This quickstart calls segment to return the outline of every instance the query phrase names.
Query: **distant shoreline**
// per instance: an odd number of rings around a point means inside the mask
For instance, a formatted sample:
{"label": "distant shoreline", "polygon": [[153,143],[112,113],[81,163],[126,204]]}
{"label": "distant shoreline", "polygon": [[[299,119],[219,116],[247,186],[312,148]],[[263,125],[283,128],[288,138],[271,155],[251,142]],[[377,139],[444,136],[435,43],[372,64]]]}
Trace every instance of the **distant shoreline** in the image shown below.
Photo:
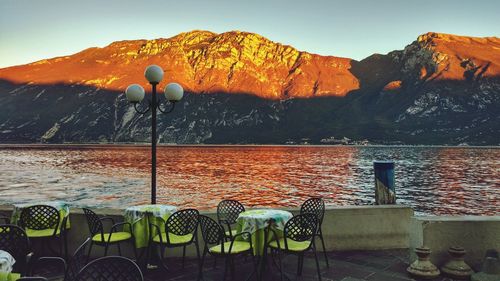
{"label": "distant shoreline", "polygon": [[[163,144],[163,143],[156,146],[160,148],[163,147],[167,148],[182,147],[395,147],[393,148],[402,147],[417,148],[421,147],[423,148],[427,147],[444,148],[482,148],[487,149],[489,148],[500,149],[500,146],[472,146],[444,145],[385,145],[381,144],[359,145],[346,145],[312,144]],[[112,147],[119,148],[133,147],[142,148],[150,148],[150,143],[117,143],[101,144],[85,143],[83,144],[67,143],[65,144],[0,144],[0,149],[10,149],[33,148],[49,148],[68,147],[75,148],[108,148]]]}

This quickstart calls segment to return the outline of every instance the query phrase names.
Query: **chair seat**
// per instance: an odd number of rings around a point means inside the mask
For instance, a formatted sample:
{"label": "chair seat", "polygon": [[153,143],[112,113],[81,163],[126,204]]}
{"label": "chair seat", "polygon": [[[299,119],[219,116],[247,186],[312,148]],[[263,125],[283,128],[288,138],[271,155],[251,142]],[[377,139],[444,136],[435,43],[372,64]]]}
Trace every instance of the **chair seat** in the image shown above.
{"label": "chair seat", "polygon": [[[234,241],[234,242],[233,246],[231,250],[231,254],[236,254],[241,253],[247,251],[251,249],[250,244],[249,242],[243,241]],[[209,251],[212,253],[219,254],[229,254],[229,250],[230,248],[231,242],[226,242],[223,244],[224,246],[224,253],[222,252],[222,244],[217,245],[210,248]]]}
{"label": "chair seat", "polygon": [[[50,237],[54,235],[54,229],[47,229],[39,230],[31,229],[27,228],[26,231],[27,236],[30,238],[35,238]],[[60,229],[58,228],[56,232],[56,236],[60,234]]]}
{"label": "chair seat", "polygon": [[225,233],[226,237],[233,237],[238,233],[236,229],[234,229],[230,231],[226,231]]}
{"label": "chair seat", "polygon": [[[287,238],[287,242],[288,248],[289,251],[300,252],[304,251],[308,249],[311,243],[311,241],[297,241]],[[277,249],[286,250],[284,237],[282,238],[277,241],[271,241],[269,244],[270,247]],[[278,243],[276,242],[279,242],[279,246],[278,248]]]}
{"label": "chair seat", "polygon": [[184,244],[189,242],[192,240],[193,236],[192,234],[182,235],[183,236],[176,235],[172,233],[168,233],[169,237],[169,241],[167,241],[166,233],[161,233],[161,241],[160,239],[160,235],[156,235],[153,239],[154,242],[159,243],[167,244],[167,242],[170,242],[170,244]]}
{"label": "chair seat", "polygon": [[[111,234],[110,233],[104,233],[104,241],[102,241],[103,236],[99,233],[93,236],[92,239],[95,242],[108,242],[108,240],[111,242],[111,243],[116,242],[118,242],[130,239],[133,236],[128,232],[115,232]],[[109,240],[109,236],[111,235],[111,239]]]}

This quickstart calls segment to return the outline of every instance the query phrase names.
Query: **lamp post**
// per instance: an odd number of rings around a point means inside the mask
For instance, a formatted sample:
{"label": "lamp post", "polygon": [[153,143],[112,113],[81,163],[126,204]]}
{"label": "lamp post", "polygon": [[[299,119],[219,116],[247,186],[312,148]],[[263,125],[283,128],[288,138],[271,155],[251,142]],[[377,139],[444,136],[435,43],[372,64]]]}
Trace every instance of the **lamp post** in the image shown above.
{"label": "lamp post", "polygon": [[[137,84],[132,84],[127,87],[125,94],[128,101],[133,104],[136,111],[141,114],[146,114],[150,109],[152,114],[151,123],[151,161],[152,165],[151,172],[151,204],[156,204],[156,150],[157,140],[156,125],[157,127],[156,116],[157,110],[166,114],[172,112],[174,109],[176,102],[182,99],[183,95],[183,89],[178,83],[171,83],[166,86],[164,92],[167,102],[164,108],[161,107],[162,103],[158,97],[157,99],[157,86],[162,80],[164,73],[161,67],[154,65],[149,65],[145,71],[145,76],[152,87],[152,95],[146,108],[140,109],[139,104],[144,100],[145,92],[144,88]],[[168,104],[170,108],[165,108]]]}

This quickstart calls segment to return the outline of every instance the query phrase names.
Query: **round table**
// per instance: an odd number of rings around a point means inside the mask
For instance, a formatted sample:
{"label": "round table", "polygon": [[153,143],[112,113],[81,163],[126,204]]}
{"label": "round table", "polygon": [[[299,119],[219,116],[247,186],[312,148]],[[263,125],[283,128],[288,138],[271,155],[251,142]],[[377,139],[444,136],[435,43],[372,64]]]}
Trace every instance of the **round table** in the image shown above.
{"label": "round table", "polygon": [[70,222],[69,218],[70,210],[69,206],[66,202],[60,201],[47,201],[45,202],[26,203],[18,204],[14,204],[14,206],[11,218],[11,223],[14,224],[18,224],[21,214],[23,209],[29,207],[36,205],[47,205],[56,208],[60,213],[60,219],[59,226],[61,226],[63,218],[66,218],[66,229],[70,229]]}
{"label": "round table", "polygon": [[[293,214],[287,211],[272,209],[254,209],[256,210],[251,210],[240,213],[237,220],[237,229],[238,233],[243,232],[248,232],[252,234],[251,237],[254,250],[254,254],[260,256],[264,252],[265,238],[265,230],[269,225],[272,220],[273,226],[277,231],[277,232],[281,234],[287,221],[293,217]],[[270,239],[273,236],[269,236]]]}
{"label": "round table", "polygon": [[0,263],[0,281],[13,281],[18,279],[21,277],[19,273],[15,273],[11,272],[13,266],[15,262],[14,258],[7,252],[2,250],[0,250],[0,257],[2,258],[3,262],[4,263]]}
{"label": "round table", "polygon": [[[125,210],[124,217],[125,221],[130,223],[132,225],[136,248],[143,248],[148,246],[150,234],[149,223],[159,226],[162,231],[164,231],[164,224],[170,215],[177,211],[177,207],[169,205],[164,205],[158,204],[152,205],[148,204],[146,205],[140,205],[129,207]],[[156,235],[154,228],[153,230],[152,236]]]}

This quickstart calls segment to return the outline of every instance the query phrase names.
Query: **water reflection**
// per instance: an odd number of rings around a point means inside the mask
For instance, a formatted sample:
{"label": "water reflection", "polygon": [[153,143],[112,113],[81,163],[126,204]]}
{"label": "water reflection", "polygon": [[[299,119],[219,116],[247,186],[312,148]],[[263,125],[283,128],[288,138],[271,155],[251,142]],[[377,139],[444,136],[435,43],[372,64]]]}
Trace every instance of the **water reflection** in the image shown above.
{"label": "water reflection", "polygon": [[[489,148],[369,147],[297,147],[273,146],[213,147],[159,147],[158,152],[158,200],[162,203],[205,209],[213,209],[222,198],[234,198],[240,200],[247,206],[297,206],[310,196],[322,196],[329,205],[373,204],[373,161],[387,159],[396,160],[396,183],[398,202],[411,205],[421,214],[498,214],[500,193],[500,149]],[[62,199],[79,206],[105,206],[124,207],[129,205],[149,202],[150,158],[148,147],[59,147],[46,148],[0,149],[0,181],[1,203]]]}

